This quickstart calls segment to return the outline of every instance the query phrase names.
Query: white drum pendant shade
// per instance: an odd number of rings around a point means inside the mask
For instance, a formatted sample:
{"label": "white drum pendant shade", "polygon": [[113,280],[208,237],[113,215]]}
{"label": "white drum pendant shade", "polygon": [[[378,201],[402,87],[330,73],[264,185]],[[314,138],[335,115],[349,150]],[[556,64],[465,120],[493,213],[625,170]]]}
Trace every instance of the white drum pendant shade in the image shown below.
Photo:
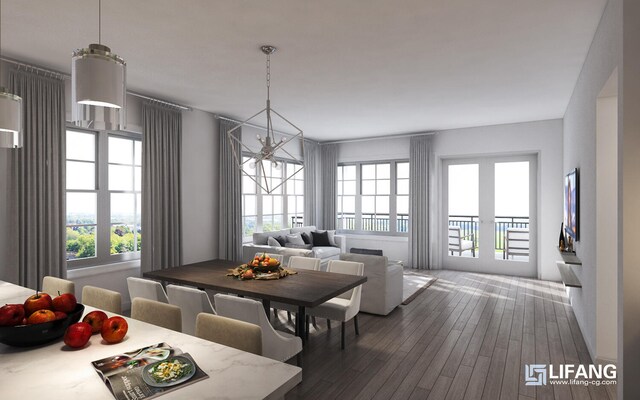
{"label": "white drum pendant shade", "polygon": [[81,104],[119,109],[124,107],[126,91],[126,64],[123,59],[112,53],[108,47],[97,44],[92,44],[86,49],[75,50],[72,60],[72,100],[74,104]]}
{"label": "white drum pendant shade", "polygon": [[6,92],[4,88],[0,88],[0,147],[7,148],[13,148],[22,147],[21,120],[22,101],[21,97]]}

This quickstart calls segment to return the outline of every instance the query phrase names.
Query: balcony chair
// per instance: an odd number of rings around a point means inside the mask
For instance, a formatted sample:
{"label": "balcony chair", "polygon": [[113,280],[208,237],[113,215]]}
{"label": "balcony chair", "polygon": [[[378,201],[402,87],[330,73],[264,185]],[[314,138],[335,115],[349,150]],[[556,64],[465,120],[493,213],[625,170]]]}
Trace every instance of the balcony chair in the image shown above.
{"label": "balcony chair", "polygon": [[503,258],[509,259],[509,256],[529,256],[529,230],[526,228],[507,228],[505,234],[505,250],[503,254]]}
{"label": "balcony chair", "polygon": [[262,355],[262,331],[259,326],[242,321],[206,313],[201,313],[197,315],[195,329],[195,336],[207,340],[244,351],[259,355]]}
{"label": "balcony chair", "polygon": [[474,234],[470,234],[462,236],[461,233],[460,227],[456,226],[448,226],[448,248],[452,256],[456,251],[460,257],[464,251],[471,250],[472,256],[475,257],[475,251]]}
{"label": "balcony chair", "polygon": [[196,321],[198,314],[203,313],[216,314],[216,313],[206,292],[195,288],[169,284],[166,288],[167,294],[169,299],[169,303],[180,307],[182,318],[182,332],[190,335],[194,335],[196,330]]}

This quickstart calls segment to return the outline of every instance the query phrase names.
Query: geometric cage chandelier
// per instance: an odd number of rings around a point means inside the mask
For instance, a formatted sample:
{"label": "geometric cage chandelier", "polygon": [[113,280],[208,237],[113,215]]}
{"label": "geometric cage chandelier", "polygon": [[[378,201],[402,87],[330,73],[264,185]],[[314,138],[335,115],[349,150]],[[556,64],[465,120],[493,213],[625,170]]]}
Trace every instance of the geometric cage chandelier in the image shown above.
{"label": "geometric cage chandelier", "polygon": [[[266,107],[228,131],[228,138],[235,161],[242,173],[254,181],[267,195],[272,193],[286,182],[297,174],[303,169],[304,151],[304,140],[303,131],[271,107],[270,96],[270,57],[276,50],[276,46],[264,45],[260,49],[266,56],[266,86],[267,90]],[[250,146],[232,133],[262,115],[266,118],[266,134],[264,138],[258,135],[256,146]],[[276,116],[296,131],[290,135],[283,135],[277,140],[273,129],[272,116]],[[274,179],[268,176],[266,168],[270,164],[275,170],[281,170],[284,160],[293,161],[293,171],[283,171],[283,177]],[[257,178],[253,173],[247,172],[245,166],[258,170]],[[290,153],[298,153],[302,155],[298,158]],[[243,156],[249,156],[246,160]]]}

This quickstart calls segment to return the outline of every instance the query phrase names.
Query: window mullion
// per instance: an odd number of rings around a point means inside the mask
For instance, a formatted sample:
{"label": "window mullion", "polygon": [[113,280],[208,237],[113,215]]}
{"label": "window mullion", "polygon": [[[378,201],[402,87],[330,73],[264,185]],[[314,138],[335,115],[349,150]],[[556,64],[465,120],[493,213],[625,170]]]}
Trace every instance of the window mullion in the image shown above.
{"label": "window mullion", "polygon": [[110,252],[110,196],[108,184],[108,134],[105,130],[98,133],[98,149],[97,164],[98,178],[97,182],[98,196],[97,222],[96,243],[96,257],[99,264],[108,263]]}

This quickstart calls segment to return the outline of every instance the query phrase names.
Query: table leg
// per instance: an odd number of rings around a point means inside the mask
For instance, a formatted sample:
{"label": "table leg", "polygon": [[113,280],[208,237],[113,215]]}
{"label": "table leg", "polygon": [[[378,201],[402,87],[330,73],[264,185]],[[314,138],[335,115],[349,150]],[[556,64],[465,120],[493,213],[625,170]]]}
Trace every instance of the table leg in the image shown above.
{"label": "table leg", "polygon": [[269,321],[271,320],[270,315],[270,300],[266,299],[263,299],[262,301],[263,305],[267,318]]}
{"label": "table leg", "polygon": [[296,335],[302,339],[303,345],[306,341],[306,314],[305,307],[299,305],[298,309],[298,313],[296,315]]}

